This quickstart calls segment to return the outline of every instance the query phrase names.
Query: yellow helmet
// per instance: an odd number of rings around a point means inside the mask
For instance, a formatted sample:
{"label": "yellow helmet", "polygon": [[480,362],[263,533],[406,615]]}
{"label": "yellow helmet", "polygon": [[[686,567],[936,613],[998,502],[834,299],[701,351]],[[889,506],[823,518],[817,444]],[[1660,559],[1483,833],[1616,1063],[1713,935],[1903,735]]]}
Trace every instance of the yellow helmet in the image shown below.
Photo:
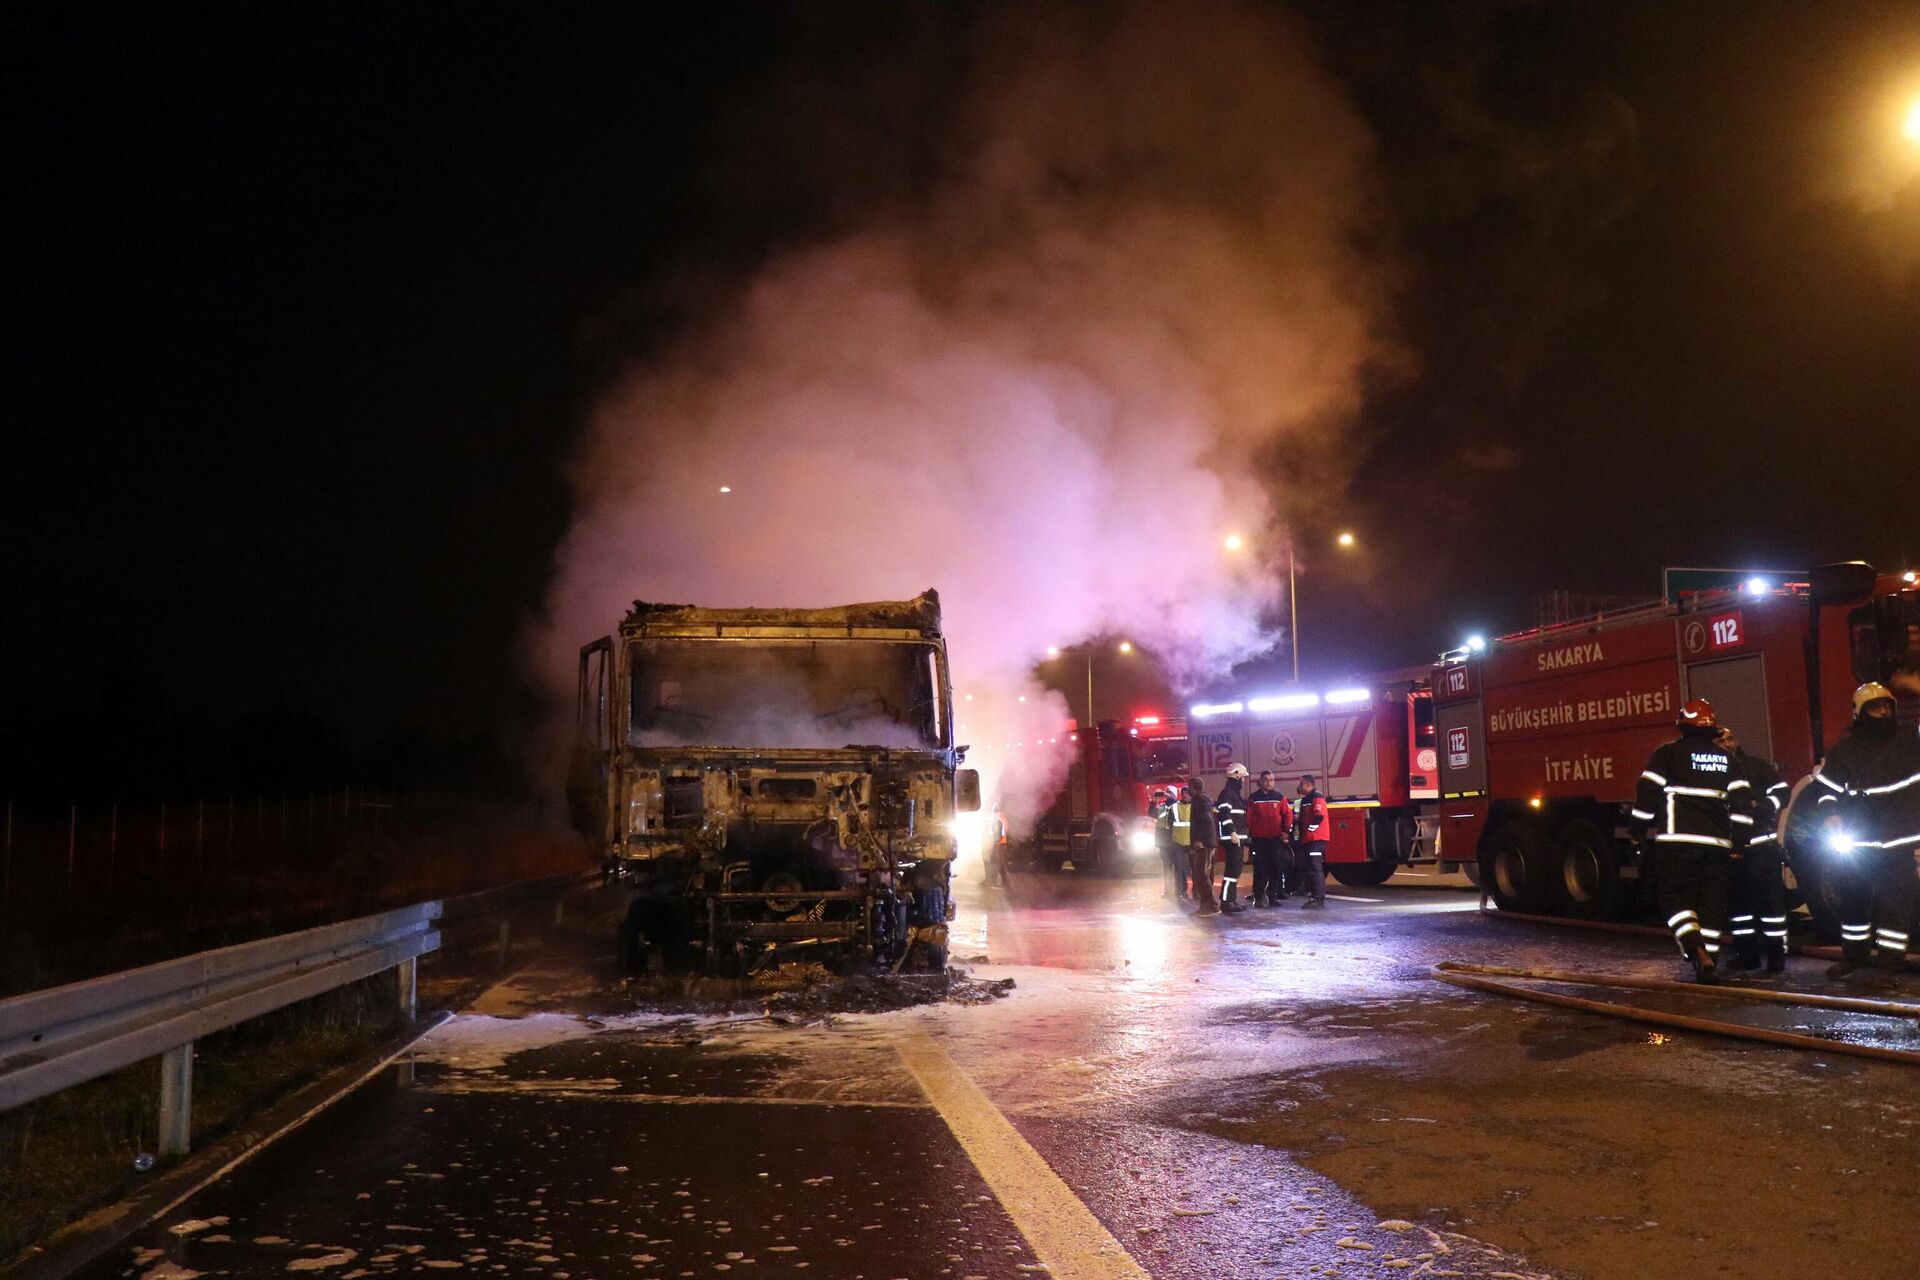
{"label": "yellow helmet", "polygon": [[1887,687],[1877,682],[1869,682],[1860,685],[1852,694],[1852,707],[1854,715],[1858,716],[1867,705],[1880,700],[1894,701],[1894,695]]}

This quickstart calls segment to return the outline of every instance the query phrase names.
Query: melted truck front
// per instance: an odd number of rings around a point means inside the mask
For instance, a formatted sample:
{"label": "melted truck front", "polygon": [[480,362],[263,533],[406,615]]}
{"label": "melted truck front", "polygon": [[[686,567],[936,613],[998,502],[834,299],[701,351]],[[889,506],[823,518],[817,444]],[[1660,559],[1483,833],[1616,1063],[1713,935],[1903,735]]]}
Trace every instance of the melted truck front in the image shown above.
{"label": "melted truck front", "polygon": [[568,790],[575,825],[601,846],[609,875],[637,891],[618,938],[628,968],[673,967],[742,975],[784,958],[818,957],[885,967],[945,968],[951,873],[962,816],[979,809],[978,775],[962,767],[953,735],[951,687],[937,595],[930,590],[913,600],[817,609],[720,609],[637,603],[616,632],[581,649],[577,746]]}

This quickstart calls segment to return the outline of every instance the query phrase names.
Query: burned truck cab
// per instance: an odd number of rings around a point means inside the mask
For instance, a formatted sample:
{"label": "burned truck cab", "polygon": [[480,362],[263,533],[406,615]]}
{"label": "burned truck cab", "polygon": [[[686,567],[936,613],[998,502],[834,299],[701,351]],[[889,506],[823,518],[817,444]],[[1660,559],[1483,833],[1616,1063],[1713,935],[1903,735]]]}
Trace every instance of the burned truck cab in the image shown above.
{"label": "burned truck cab", "polygon": [[979,808],[978,780],[952,739],[951,688],[937,595],[931,590],[912,600],[816,609],[720,609],[637,603],[616,633],[581,649],[577,742],[569,790],[575,823],[600,846],[609,877],[636,891],[618,941],[629,968],[671,967],[741,975],[783,960],[804,958],[887,967],[945,968],[957,815]]}

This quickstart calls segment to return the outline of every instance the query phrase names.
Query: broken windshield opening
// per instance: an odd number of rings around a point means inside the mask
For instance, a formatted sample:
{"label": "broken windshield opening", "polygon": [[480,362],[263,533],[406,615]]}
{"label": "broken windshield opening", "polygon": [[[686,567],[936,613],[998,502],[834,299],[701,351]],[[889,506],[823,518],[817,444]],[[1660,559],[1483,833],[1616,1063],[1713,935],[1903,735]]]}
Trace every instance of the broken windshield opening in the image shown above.
{"label": "broken windshield opening", "polygon": [[630,647],[631,704],[627,740],[633,746],[702,746],[744,748],[825,748],[853,746],[929,749],[945,747],[937,649],[925,644],[854,639],[780,640],[641,639]]}

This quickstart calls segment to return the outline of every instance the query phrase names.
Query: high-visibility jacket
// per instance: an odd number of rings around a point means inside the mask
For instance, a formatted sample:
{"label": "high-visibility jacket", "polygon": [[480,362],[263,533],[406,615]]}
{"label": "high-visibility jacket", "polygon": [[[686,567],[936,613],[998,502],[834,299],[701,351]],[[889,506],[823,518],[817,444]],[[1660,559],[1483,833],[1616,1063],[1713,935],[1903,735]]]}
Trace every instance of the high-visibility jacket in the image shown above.
{"label": "high-visibility jacket", "polygon": [[1736,831],[1743,840],[1754,831],[1753,784],[1731,755],[1710,738],[1684,735],[1655,749],[1638,781],[1630,825],[1636,833],[1650,832],[1653,844],[1674,847],[1687,845],[1734,850]]}
{"label": "high-visibility jacket", "polygon": [[1287,799],[1276,789],[1255,790],[1247,800],[1247,822],[1249,834],[1256,838],[1286,837],[1292,821],[1292,811]]}
{"label": "high-visibility jacket", "polygon": [[1875,741],[1851,732],[1835,743],[1813,776],[1813,785],[1818,788],[1816,819],[1823,821],[1828,813],[1838,814],[1844,831],[1859,849],[1920,849],[1920,739],[1908,732],[1898,731],[1891,737]]}
{"label": "high-visibility jacket", "polygon": [[1184,847],[1191,843],[1191,804],[1183,800],[1168,806],[1169,824],[1173,845]]}

